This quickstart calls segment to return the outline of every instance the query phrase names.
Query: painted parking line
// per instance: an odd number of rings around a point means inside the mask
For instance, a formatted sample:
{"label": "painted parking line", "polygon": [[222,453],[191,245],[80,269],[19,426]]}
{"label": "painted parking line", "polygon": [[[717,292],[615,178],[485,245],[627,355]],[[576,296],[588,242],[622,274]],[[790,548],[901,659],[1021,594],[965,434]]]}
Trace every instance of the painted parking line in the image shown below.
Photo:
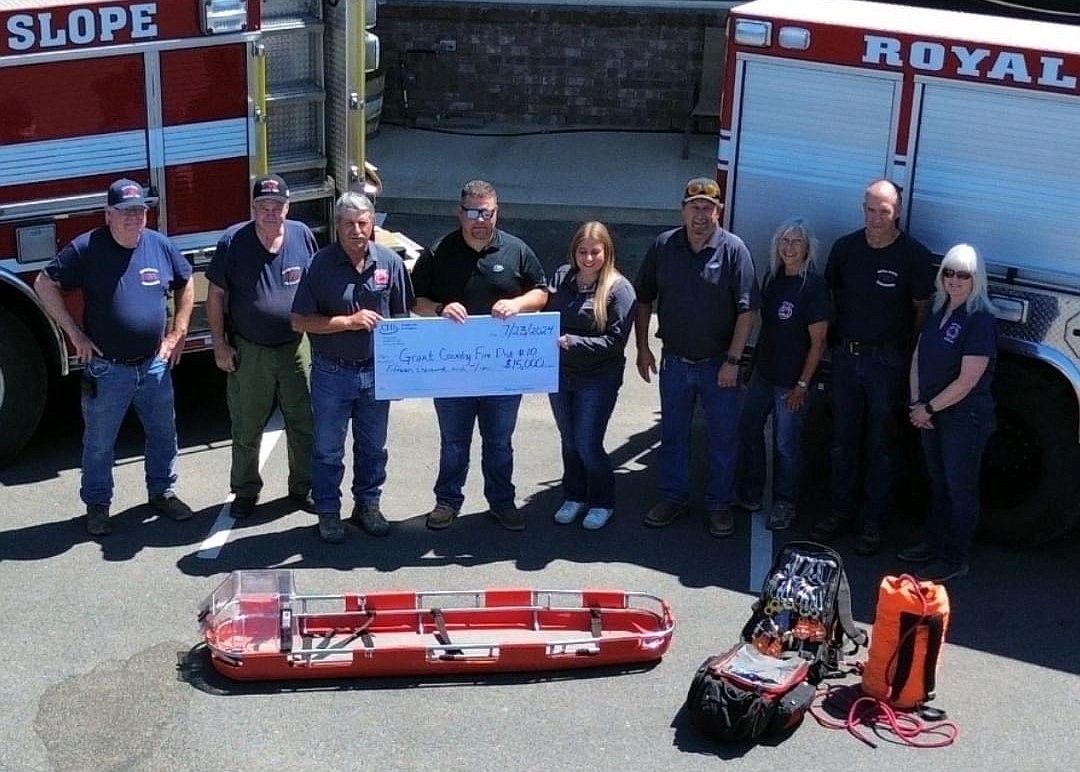
{"label": "painted parking line", "polygon": [[[226,544],[235,521],[231,514],[231,506],[234,496],[230,494],[221,509],[208,535],[204,540],[196,556],[201,559],[211,560],[217,558],[222,547]],[[261,471],[283,433],[283,419],[279,410],[275,410],[269,420],[261,440],[259,462],[258,466]]]}
{"label": "painted parking line", "polygon": [[763,506],[761,510],[752,514],[750,518],[751,525],[750,544],[750,564],[748,590],[754,593],[759,593],[773,560],[773,533],[766,528],[769,506]]}

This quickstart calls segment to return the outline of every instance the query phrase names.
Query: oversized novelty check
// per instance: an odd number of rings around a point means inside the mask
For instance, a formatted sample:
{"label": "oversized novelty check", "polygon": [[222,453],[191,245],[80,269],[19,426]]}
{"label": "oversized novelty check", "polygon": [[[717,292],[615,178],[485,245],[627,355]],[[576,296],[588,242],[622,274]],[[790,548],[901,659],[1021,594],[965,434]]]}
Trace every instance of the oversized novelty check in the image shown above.
{"label": "oversized novelty check", "polygon": [[420,317],[382,320],[375,329],[375,399],[471,396],[553,392],[558,390],[558,356],[559,313],[529,313],[503,320],[488,316],[470,316],[463,325],[444,318]]}

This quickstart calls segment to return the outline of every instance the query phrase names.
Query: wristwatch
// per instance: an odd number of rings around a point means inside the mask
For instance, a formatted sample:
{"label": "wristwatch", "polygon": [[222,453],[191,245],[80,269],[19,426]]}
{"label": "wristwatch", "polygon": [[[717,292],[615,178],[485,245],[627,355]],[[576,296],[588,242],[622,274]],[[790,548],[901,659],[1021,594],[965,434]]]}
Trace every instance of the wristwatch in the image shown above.
{"label": "wristwatch", "polygon": [[796,386],[805,390],[808,389],[808,383],[803,380],[799,380],[796,382]]}
{"label": "wristwatch", "polygon": [[928,415],[934,415],[936,411],[932,406],[931,402],[928,399],[923,405],[924,409]]}
{"label": "wristwatch", "polygon": [[441,317],[445,308],[445,304],[440,303],[435,306],[434,315],[438,317]]}
{"label": "wristwatch", "polygon": [[739,365],[740,361],[740,358],[732,355],[728,354],[725,359],[725,363],[731,365]]}

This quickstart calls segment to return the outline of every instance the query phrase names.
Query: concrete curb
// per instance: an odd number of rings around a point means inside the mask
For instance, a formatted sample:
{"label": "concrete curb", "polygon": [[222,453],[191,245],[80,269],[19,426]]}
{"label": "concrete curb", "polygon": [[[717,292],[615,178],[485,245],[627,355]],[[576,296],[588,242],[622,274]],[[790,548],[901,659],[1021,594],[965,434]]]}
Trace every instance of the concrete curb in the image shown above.
{"label": "concrete curb", "polygon": [[[600,220],[605,223],[612,223],[676,227],[679,223],[679,212],[675,209],[656,209],[633,207],[605,206],[585,206],[577,204],[532,203],[499,200],[500,216],[506,219],[568,221]],[[384,196],[377,199],[378,212],[432,216],[454,216],[457,199],[405,198]]]}

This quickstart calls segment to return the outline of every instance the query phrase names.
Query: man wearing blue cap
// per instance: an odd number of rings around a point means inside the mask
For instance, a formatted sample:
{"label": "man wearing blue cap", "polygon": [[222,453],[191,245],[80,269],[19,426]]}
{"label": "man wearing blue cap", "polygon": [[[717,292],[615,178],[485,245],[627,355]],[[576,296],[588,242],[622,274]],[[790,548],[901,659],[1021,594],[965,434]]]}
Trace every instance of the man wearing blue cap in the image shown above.
{"label": "man wearing blue cap", "polygon": [[[258,469],[262,434],[277,400],[284,421],[287,444],[289,500],[301,508],[314,512],[311,496],[312,419],[309,388],[310,352],[305,336],[292,330],[289,314],[297,288],[318,247],[314,235],[304,223],[287,219],[290,193],[285,179],[270,173],[256,178],[252,191],[253,220],[235,225],[224,231],[206,274],[209,284],[206,309],[217,366],[227,374],[227,397],[232,429],[231,490],[235,497],[229,508],[234,518],[242,519],[253,513],[263,482]],[[232,329],[226,331],[226,315]]]}
{"label": "man wearing blue cap", "polygon": [[[44,306],[69,339],[77,361],[85,365],[82,380],[82,409],[84,420],[81,497],[86,505],[86,528],[91,535],[102,536],[110,533],[109,511],[113,490],[112,469],[116,436],[128,408],[133,405],[145,431],[145,475],[150,505],[159,513],[175,520],[187,520],[193,511],[175,495],[177,442],[170,368],[180,360],[193,306],[194,294],[191,266],[165,236],[146,228],[148,204],[145,189],[135,181],[120,178],[108,188],[105,225],[76,237],[47,265],[34,284]],[[81,325],[65,307],[63,292],[81,288],[86,303]],[[175,302],[171,329],[167,329],[166,300],[171,291]]]}

